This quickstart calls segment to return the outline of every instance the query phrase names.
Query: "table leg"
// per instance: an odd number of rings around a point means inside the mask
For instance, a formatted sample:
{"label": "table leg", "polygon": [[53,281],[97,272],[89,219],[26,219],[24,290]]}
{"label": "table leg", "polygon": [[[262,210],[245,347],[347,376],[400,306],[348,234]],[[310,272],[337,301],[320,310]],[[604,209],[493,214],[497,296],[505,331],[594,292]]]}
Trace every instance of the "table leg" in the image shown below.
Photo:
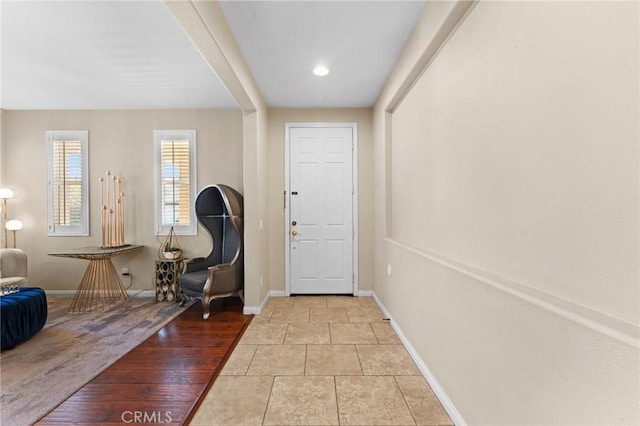
{"label": "table leg", "polygon": [[124,287],[112,263],[110,258],[98,258],[91,259],[78,289],[72,301],[69,312],[90,312],[96,310],[103,312],[110,309],[127,300],[128,296]]}

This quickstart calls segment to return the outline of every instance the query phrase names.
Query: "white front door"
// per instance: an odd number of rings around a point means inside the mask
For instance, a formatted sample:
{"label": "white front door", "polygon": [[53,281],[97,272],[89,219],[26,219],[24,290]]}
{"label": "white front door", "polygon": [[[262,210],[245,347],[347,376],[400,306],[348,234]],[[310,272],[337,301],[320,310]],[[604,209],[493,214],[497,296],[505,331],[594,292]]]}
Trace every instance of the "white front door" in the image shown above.
{"label": "white front door", "polygon": [[289,137],[289,198],[290,202],[288,231],[290,264],[290,293],[295,294],[354,294],[353,260],[353,163],[353,127],[309,128],[291,127]]}

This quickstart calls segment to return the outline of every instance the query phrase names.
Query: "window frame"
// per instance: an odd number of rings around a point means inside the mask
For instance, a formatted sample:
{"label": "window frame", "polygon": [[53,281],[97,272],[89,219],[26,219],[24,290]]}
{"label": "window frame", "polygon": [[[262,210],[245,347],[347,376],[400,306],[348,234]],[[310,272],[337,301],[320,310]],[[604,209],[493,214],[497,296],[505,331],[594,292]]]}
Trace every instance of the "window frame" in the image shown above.
{"label": "window frame", "polygon": [[[45,137],[47,148],[47,224],[48,236],[54,237],[77,236],[90,236],[89,217],[89,148],[88,144],[89,136],[87,130],[61,131],[55,130],[45,131]],[[54,142],[67,141],[77,141],[78,139],[81,144],[81,206],[80,210],[81,216],[81,221],[80,225],[56,225],[54,222],[54,196],[53,192],[54,188],[53,182],[54,178]]]}
{"label": "window frame", "polygon": [[[197,139],[196,138],[196,130],[154,130],[153,139],[154,137],[154,223],[156,235],[168,235],[172,226],[176,235],[197,235],[197,219],[195,215],[195,203],[197,183],[196,152]],[[162,219],[163,208],[162,203],[162,168],[161,159],[162,155],[161,144],[163,140],[189,140],[189,173],[190,223],[187,225],[162,225]]]}

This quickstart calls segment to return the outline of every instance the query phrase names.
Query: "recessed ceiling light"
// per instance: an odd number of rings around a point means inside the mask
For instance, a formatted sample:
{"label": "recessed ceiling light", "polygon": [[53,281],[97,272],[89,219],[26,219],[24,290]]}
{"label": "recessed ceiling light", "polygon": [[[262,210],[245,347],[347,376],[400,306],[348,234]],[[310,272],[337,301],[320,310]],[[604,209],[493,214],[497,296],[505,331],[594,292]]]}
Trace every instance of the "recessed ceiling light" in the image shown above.
{"label": "recessed ceiling light", "polygon": [[326,66],[322,65],[318,65],[313,69],[313,73],[318,76],[326,76],[330,71]]}

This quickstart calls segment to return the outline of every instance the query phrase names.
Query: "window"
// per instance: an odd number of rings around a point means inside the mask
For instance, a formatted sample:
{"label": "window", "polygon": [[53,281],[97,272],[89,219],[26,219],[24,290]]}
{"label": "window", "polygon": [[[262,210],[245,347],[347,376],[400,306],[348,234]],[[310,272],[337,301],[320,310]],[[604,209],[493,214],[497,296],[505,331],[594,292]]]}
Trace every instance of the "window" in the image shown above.
{"label": "window", "polygon": [[194,211],[196,180],[195,154],[196,142],[196,133],[194,129],[187,131],[154,131],[156,179],[155,197],[156,203],[156,234],[167,234],[172,226],[177,234],[188,235],[196,235],[196,219]]}
{"label": "window", "polygon": [[48,236],[89,236],[88,195],[88,131],[46,131],[46,137],[48,160]]}

